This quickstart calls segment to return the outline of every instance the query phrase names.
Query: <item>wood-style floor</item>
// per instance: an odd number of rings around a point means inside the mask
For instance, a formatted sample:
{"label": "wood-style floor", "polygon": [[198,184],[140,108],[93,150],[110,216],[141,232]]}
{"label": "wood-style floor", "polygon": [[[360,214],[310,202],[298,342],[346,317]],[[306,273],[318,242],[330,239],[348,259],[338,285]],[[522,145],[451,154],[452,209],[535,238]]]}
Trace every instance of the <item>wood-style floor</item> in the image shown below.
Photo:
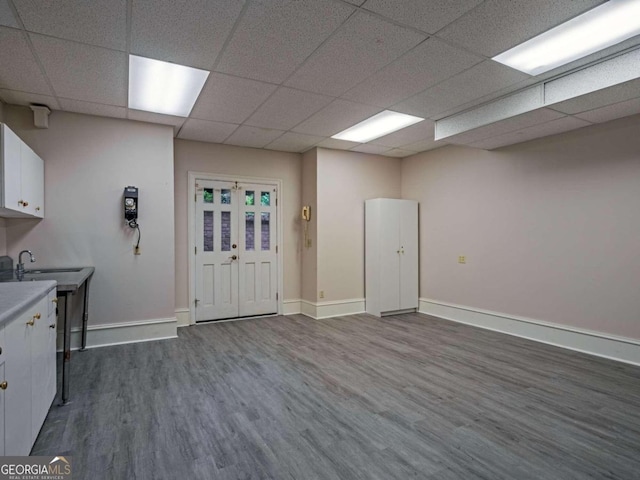
{"label": "wood-style floor", "polygon": [[31,454],[73,456],[74,479],[379,479],[593,479],[640,479],[640,368],[417,314],[380,319],[363,315],[315,321],[300,315],[195,326],[179,330],[179,339],[102,348],[72,355],[72,405],[52,408]]}

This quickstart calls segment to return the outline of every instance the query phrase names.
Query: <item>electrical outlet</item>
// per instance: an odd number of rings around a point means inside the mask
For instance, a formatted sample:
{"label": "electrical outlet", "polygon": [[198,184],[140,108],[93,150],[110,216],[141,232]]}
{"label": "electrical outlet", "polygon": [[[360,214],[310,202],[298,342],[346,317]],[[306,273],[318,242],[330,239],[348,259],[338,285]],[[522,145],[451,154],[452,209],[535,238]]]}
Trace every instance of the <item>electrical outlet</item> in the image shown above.
{"label": "electrical outlet", "polygon": [[141,253],[141,248],[139,247],[134,247],[134,255],[140,255]]}
{"label": "electrical outlet", "polygon": [[466,256],[459,256],[458,259],[458,263],[462,264],[466,264]]}
{"label": "electrical outlet", "polygon": [[323,299],[324,297],[324,292],[322,289],[319,293],[319,298]]}

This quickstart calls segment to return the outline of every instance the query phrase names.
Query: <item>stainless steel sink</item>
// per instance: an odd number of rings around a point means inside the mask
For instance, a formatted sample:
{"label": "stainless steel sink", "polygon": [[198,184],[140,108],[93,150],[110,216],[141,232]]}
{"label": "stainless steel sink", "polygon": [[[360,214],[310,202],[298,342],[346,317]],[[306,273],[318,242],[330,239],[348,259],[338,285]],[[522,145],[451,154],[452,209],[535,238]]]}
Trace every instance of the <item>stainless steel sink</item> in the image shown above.
{"label": "stainless steel sink", "polygon": [[36,274],[64,273],[73,273],[78,272],[82,270],[82,268],[44,268],[46,269],[41,269],[25,270],[25,275]]}

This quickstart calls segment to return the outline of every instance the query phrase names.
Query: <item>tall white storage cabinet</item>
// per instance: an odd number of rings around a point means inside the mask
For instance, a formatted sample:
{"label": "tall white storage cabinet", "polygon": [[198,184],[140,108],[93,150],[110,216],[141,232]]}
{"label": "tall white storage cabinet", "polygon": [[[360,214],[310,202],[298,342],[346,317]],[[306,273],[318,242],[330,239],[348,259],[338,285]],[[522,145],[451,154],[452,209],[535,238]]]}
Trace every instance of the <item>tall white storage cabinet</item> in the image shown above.
{"label": "tall white storage cabinet", "polygon": [[418,201],[380,198],[365,201],[365,268],[366,312],[377,316],[414,311],[418,309]]}

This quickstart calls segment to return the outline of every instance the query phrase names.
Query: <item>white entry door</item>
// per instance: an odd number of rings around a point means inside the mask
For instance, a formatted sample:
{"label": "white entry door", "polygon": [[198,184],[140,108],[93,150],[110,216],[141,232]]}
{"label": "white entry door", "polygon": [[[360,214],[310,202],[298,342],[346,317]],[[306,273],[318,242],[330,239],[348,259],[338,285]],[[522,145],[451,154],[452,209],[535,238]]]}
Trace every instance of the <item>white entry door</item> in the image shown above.
{"label": "white entry door", "polygon": [[218,181],[196,180],[196,244],[195,248],[196,312],[196,321],[202,321],[272,314],[277,313],[277,288],[278,282],[276,232],[277,219],[276,212],[277,190],[274,185]]}

